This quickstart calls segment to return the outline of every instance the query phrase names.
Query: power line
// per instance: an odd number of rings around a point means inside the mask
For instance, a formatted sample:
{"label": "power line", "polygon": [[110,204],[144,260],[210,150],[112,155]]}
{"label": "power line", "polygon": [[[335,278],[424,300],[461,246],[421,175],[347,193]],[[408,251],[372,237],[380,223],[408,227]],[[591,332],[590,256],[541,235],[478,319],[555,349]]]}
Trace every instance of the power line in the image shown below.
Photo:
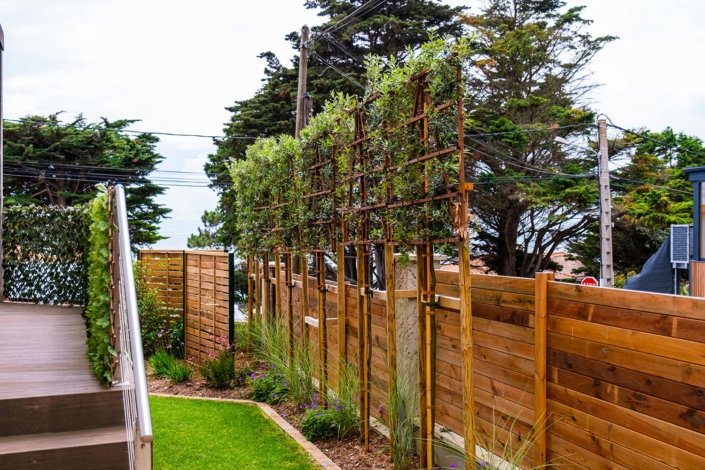
{"label": "power line", "polygon": [[695,151],[681,147],[678,145],[670,144],[666,142],[650,137],[641,133],[638,133],[618,126],[610,123],[608,126],[614,128],[641,138],[658,144],[672,149],[676,149],[682,152],[688,153],[702,157],[705,157],[705,154]]}
{"label": "power line", "polygon": [[365,86],[358,81],[352,77],[345,73],[334,65],[324,59],[318,54],[314,52],[315,57],[318,57],[322,62],[348,80],[355,85],[365,90]]}
{"label": "power line", "polygon": [[[200,138],[223,139],[250,140],[255,140],[260,137],[238,136],[225,136],[205,135],[199,134],[179,133],[135,130],[123,129],[95,128],[92,130],[103,131],[110,131],[140,134],[146,134],[172,136],[183,137],[195,137]],[[13,119],[4,119],[4,121],[25,124],[36,124],[57,127],[65,127],[63,128],[73,127],[77,129],[81,129],[70,125],[65,124],[53,123],[28,119],[23,120]]]}
{"label": "power line", "polygon": [[[345,26],[343,22],[351,19],[361,13],[366,9],[370,9],[368,12],[375,8],[386,0],[373,0],[362,5],[331,25],[319,34],[323,34],[332,32],[341,28]],[[318,35],[317,35],[312,38],[310,42],[315,41]]]}
{"label": "power line", "polygon": [[113,167],[96,165],[84,165],[67,163],[51,162],[41,162],[18,160],[5,160],[5,164],[15,164],[21,167],[25,165],[32,165],[76,169],[114,170],[116,172],[122,172],[126,173],[131,172],[140,173],[138,172],[157,173],[184,174],[214,176],[222,176],[226,174],[217,173],[195,172],[175,170],[171,170],[128,168]]}
{"label": "power line", "polygon": [[666,187],[668,186],[657,185],[652,183],[641,181],[610,175],[610,178],[619,181],[625,181],[637,184],[645,185],[646,186],[659,189],[663,189],[669,191],[687,195],[692,196],[692,192],[685,191],[674,188]]}
{"label": "power line", "polygon": [[476,137],[495,136],[501,135],[520,134],[524,134],[540,132],[549,132],[557,130],[567,129],[581,127],[589,128],[592,127],[597,127],[593,124],[575,124],[573,125],[569,125],[554,127],[547,128],[527,129],[521,129],[510,131],[506,131],[486,133],[480,133],[468,134]]}

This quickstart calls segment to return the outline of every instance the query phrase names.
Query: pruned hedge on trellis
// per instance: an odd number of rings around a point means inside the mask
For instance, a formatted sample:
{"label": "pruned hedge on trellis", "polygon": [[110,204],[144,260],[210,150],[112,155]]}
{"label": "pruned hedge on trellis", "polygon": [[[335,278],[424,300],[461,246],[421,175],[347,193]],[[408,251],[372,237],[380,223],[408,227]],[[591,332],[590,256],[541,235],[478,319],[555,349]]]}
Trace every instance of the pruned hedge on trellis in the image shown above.
{"label": "pruned hedge on trellis", "polygon": [[[245,161],[232,161],[230,169],[236,195],[238,247],[242,255],[277,251],[308,252],[332,249],[337,241],[391,241],[401,244],[456,238],[457,223],[453,200],[458,194],[459,159],[458,142],[458,113],[450,112],[462,102],[462,71],[471,57],[469,42],[462,40],[451,43],[438,39],[425,44],[419,51],[412,52],[404,64],[375,57],[368,58],[368,85],[363,99],[339,95],[332,96],[321,113],[313,117],[308,127],[302,130],[300,141],[284,136],[259,139],[248,149]],[[421,113],[427,128],[420,129]],[[362,221],[367,224],[368,233],[363,234]]]}

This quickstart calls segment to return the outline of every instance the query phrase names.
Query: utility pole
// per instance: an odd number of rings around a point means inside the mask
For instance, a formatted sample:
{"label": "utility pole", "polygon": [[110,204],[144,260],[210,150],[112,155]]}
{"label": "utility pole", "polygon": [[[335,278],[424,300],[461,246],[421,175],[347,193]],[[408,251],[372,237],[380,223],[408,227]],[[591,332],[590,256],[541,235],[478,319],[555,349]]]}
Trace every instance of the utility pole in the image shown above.
{"label": "utility pole", "polygon": [[614,276],[612,242],[611,191],[610,187],[607,132],[605,119],[598,119],[598,126],[599,156],[599,181],[600,215],[601,264],[600,275],[600,286],[607,287],[613,287],[614,283]]}
{"label": "utility pole", "polygon": [[304,104],[304,97],[307,91],[306,81],[307,83],[308,53],[309,30],[308,26],[304,25],[301,32],[301,40],[299,60],[299,71],[296,110],[296,119],[295,138],[299,139],[301,130],[304,126],[305,119]]}
{"label": "utility pole", "polygon": [[[308,26],[304,25],[301,31],[301,39],[299,61],[299,70],[296,109],[296,117],[295,138],[300,139],[300,130],[304,127],[306,116],[304,99],[307,94],[307,89],[308,48],[309,34],[309,30]],[[293,259],[292,268],[294,273],[302,273],[302,280],[305,286],[307,286],[306,282],[308,269],[308,263],[301,263],[301,258],[308,260],[306,256],[302,257],[295,256]]]}

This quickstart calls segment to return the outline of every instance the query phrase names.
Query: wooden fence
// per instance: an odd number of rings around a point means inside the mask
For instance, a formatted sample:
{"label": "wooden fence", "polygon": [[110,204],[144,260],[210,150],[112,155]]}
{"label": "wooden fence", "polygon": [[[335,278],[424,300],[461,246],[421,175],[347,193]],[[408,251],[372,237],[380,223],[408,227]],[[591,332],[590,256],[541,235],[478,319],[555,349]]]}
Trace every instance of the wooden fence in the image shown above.
{"label": "wooden fence", "polygon": [[234,306],[231,298],[230,271],[232,264],[232,255],[221,251],[176,251],[140,250],[139,258],[150,274],[148,278],[149,286],[157,289],[159,299],[165,302],[166,307],[182,314],[184,319],[185,356],[200,362],[229,344],[232,340]]}
{"label": "wooden fence", "polygon": [[[495,442],[497,448],[489,450],[499,454],[503,445],[518,448],[528,439],[533,443],[522,464],[523,469],[548,461],[549,466],[595,469],[688,469],[705,468],[705,299],[644,293],[557,283],[551,274],[540,274],[534,279],[471,275],[473,371],[465,370],[462,359],[459,273],[436,269],[434,328],[433,404],[436,438],[449,432],[462,436],[466,428],[463,418],[464,387],[472,376],[474,412],[473,426],[479,444]],[[338,311],[338,283],[326,281],[325,314],[327,321],[326,343],[319,341],[319,279],[308,277],[308,319],[302,319],[303,283],[294,274],[291,293],[294,335],[308,334],[316,351],[325,343],[329,384],[335,387],[340,354],[356,364],[364,362],[359,320],[360,292],[356,285],[345,285],[345,312]],[[386,422],[384,397],[388,386],[389,305],[386,292],[371,293],[371,362],[370,402],[371,415]],[[280,320],[288,325],[287,286],[280,282],[280,296],[270,308],[281,313]],[[345,325],[345,334],[338,335],[341,319]],[[402,297],[411,297],[408,290],[396,292]],[[256,276],[264,286],[264,275]]]}
{"label": "wooden fence", "polygon": [[[463,402],[471,378],[474,416],[471,424],[480,444],[496,443],[495,453],[503,446],[519,447],[528,439],[533,443],[521,466],[526,469],[544,462],[558,466],[593,469],[705,469],[705,299],[654,294],[558,283],[547,273],[532,279],[471,275],[472,371],[464,367],[460,310],[461,294],[458,271],[435,270],[432,336],[423,336],[426,320],[416,310],[400,309],[401,301],[416,303],[418,286],[363,293],[356,285],[346,284],[342,293],[337,283],[309,276],[306,290],[299,274],[286,283],[287,269],[275,261],[268,271],[251,269],[253,312],[276,316],[298,338],[305,334],[324,364],[315,374],[335,389],[341,357],[361,366],[361,380],[369,369],[369,393],[361,395],[361,403],[368,403],[371,417],[387,422],[388,412],[385,399],[389,384],[390,347],[397,349],[397,323],[411,324],[421,338],[430,338],[432,401],[419,411],[433,410],[429,417],[437,439],[454,432],[460,443],[468,425],[463,420]],[[229,256],[221,252],[143,250],[139,256],[152,273],[149,280],[170,308],[185,311],[186,355],[201,360],[221,347],[217,338],[231,338],[232,305],[229,301]],[[417,351],[419,375],[426,373],[424,351]],[[320,334],[321,319],[325,318],[325,336]],[[407,355],[398,359],[398,363],[410,360]],[[417,348],[424,349],[425,341],[419,341]],[[367,347],[371,361],[365,361]]]}

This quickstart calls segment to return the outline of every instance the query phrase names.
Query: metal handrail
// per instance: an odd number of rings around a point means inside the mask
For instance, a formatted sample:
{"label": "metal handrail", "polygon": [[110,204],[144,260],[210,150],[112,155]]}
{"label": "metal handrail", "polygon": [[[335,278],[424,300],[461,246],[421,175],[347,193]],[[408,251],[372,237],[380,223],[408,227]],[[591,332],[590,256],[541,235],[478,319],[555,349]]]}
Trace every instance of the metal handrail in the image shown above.
{"label": "metal handrail", "polygon": [[153,435],[143,350],[132,261],[126,205],[126,201],[124,187],[119,184],[115,186],[115,198],[117,230],[121,267],[124,285],[127,318],[128,324],[132,364],[134,376],[135,398],[139,423],[140,440],[144,443],[152,442]]}

